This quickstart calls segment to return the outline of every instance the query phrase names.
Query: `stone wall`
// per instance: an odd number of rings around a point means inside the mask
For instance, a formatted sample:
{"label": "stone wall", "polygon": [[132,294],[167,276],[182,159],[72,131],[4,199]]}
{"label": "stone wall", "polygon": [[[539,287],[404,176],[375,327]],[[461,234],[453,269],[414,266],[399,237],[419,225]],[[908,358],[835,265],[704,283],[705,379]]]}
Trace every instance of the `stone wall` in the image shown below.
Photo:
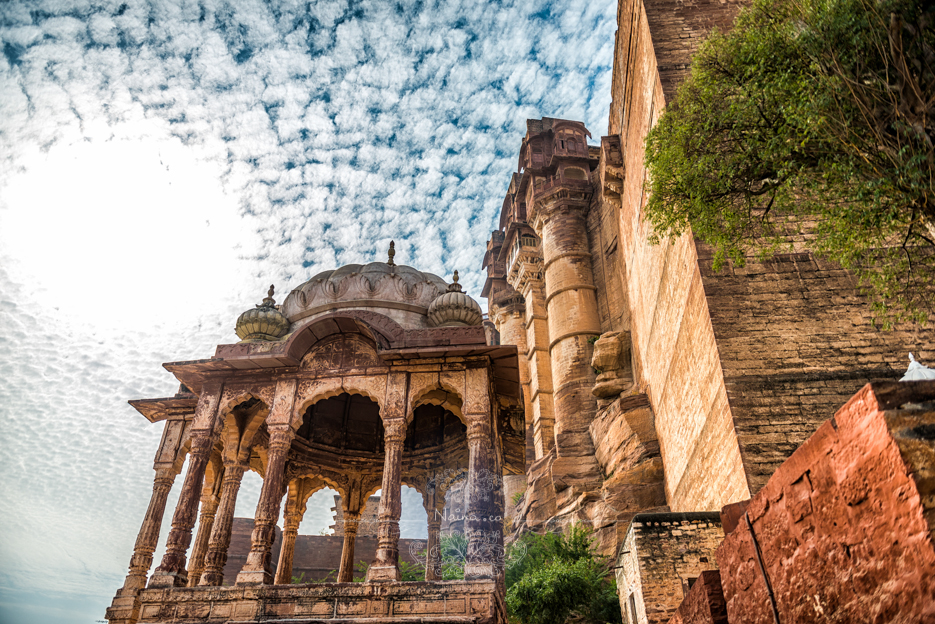
{"label": "stone wall", "polygon": [[720,581],[720,573],[716,570],[703,571],[690,589],[688,594],[670,620],[668,624],[728,624],[726,606]]}
{"label": "stone wall", "polygon": [[710,270],[712,251],[699,244],[699,261],[729,402],[751,493],[759,491],[780,464],[861,387],[870,381],[898,380],[906,370],[909,351],[927,361],[935,360],[935,345],[930,331],[904,326],[885,332],[873,326],[867,301],[857,293],[855,279],[841,268],[804,251],[779,255],[764,263],[751,258],[743,268],[729,265],[718,274]]}
{"label": "stone wall", "polygon": [[609,134],[619,135],[625,174],[620,200],[618,248],[626,274],[636,377],[652,402],[665,470],[666,498],[672,510],[715,510],[727,503],[747,498],[749,493],[727,397],[715,335],[695,245],[690,235],[654,247],[647,242],[649,231],[642,219],[647,176],[643,164],[644,139],[672,92],[663,88],[683,75],[695,43],[715,22],[732,19],[737,3],[700,3],[655,2],[649,7],[639,0],[621,0],[619,4]]}
{"label": "stone wall", "polygon": [[866,385],[778,469],[751,502],[725,509],[724,525],[729,534],[716,554],[730,622],[749,624],[781,622],[935,622],[935,381]]}
{"label": "stone wall", "polygon": [[873,326],[867,301],[857,293],[855,280],[845,271],[808,253],[808,227],[793,240],[794,250],[762,263],[750,257],[744,267],[730,265],[716,274],[711,268],[712,250],[688,236],[653,247],[646,242],[650,230],[643,219],[647,174],[643,162],[645,136],[675,94],[678,82],[687,75],[691,56],[712,26],[728,30],[740,4],[736,2],[619,1],[609,134],[619,138],[625,174],[619,201],[619,266],[625,271],[637,379],[652,403],[665,471],[666,497],[672,510],[714,510],[758,491],[773,472],[842,403],[868,381],[898,379],[906,368],[908,352],[920,353],[923,360],[935,359],[930,331],[905,326],[886,332]]}
{"label": "stone wall", "polygon": [[[239,572],[243,567],[251,547],[251,538],[254,526],[254,520],[250,518],[233,518],[230,543],[228,550],[227,560],[223,570],[224,585],[233,585]],[[276,567],[282,543],[282,530],[275,525],[275,540],[271,549],[273,571]]]}
{"label": "stone wall", "polygon": [[723,537],[719,514],[710,512],[689,513],[642,513],[634,516],[619,553],[616,572],[624,624],[654,624],[668,621],[679,607],[695,580],[705,571],[715,567],[715,552]]}
{"label": "stone wall", "polygon": [[[301,578],[303,582],[321,581],[329,578],[334,579],[340,564],[343,546],[343,536],[329,535],[298,535],[295,544],[293,567],[293,577]],[[253,520],[248,518],[234,518],[228,559],[224,569],[224,585],[233,585],[237,575],[245,563],[247,554],[250,549]],[[358,535],[355,544],[355,560],[369,565],[374,560],[377,547],[377,538]],[[425,544],[425,540],[399,539],[400,560],[410,564],[422,566],[413,555],[411,551]],[[282,535],[281,530],[276,526],[276,539],[272,548],[272,566],[275,571],[281,547]],[[354,576],[361,576],[356,567]],[[415,544],[415,548],[410,548],[410,544]]]}
{"label": "stone wall", "polygon": [[[365,504],[358,522],[357,537],[376,537],[378,529],[378,516],[380,496],[376,495],[371,495]],[[335,506],[330,509],[334,514],[335,523],[329,527],[333,536],[344,536],[344,516],[341,496],[337,494],[334,496]]]}

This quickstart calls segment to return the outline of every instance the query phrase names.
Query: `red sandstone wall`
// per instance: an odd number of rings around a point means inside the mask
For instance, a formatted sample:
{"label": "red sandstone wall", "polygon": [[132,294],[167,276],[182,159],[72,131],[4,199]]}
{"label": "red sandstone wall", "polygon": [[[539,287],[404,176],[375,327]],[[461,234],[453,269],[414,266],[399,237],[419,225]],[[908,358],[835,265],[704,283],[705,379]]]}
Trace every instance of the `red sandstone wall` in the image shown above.
{"label": "red sandstone wall", "polygon": [[720,573],[716,570],[702,572],[673,616],[667,624],[728,624],[726,607],[720,581]]}
{"label": "red sandstone wall", "polygon": [[694,243],[687,235],[672,244],[650,246],[646,241],[649,232],[641,219],[645,199],[644,138],[667,100],[659,72],[669,81],[683,71],[692,47],[679,45],[680,55],[661,52],[659,65],[654,47],[678,40],[696,41],[714,21],[711,16],[732,15],[737,4],[652,2],[647,6],[640,0],[620,0],[609,132],[620,134],[626,172],[620,219],[618,246],[626,273],[637,377],[652,401],[665,469],[667,501],[673,511],[716,510],[727,503],[747,498],[749,494],[726,392],[718,350]]}
{"label": "red sandstone wall", "polygon": [[[602,201],[602,194],[599,181],[595,181],[591,205],[589,210],[587,224],[592,267],[602,334],[603,332],[630,330],[630,308],[623,279],[625,269],[619,245],[618,220],[618,209],[613,203]],[[598,176],[594,173],[595,180]]]}
{"label": "red sandstone wall", "polygon": [[[741,509],[724,510],[725,531],[736,525],[716,552],[730,622],[773,624],[774,618],[767,580],[773,596],[780,623],[830,622],[935,622],[935,550],[926,513],[935,503],[935,479],[932,475],[935,456],[935,382],[868,384],[829,420],[776,471],[762,490],[745,506],[749,525]],[[915,403],[914,409],[898,409],[908,403]]]}

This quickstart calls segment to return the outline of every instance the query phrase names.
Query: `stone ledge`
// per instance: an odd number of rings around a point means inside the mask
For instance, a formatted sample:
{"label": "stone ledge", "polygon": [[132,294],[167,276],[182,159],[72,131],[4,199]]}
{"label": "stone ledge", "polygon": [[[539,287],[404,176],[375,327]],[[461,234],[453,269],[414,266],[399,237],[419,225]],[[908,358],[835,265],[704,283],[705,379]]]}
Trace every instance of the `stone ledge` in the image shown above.
{"label": "stone ledge", "polygon": [[160,624],[168,622],[244,624],[258,622],[302,623],[321,622],[340,624],[355,622],[370,624],[448,622],[455,624],[503,624],[506,620],[502,597],[499,593],[496,582],[491,580],[387,583],[316,583],[300,585],[272,585],[159,589],[144,590],[140,595],[140,624]]}

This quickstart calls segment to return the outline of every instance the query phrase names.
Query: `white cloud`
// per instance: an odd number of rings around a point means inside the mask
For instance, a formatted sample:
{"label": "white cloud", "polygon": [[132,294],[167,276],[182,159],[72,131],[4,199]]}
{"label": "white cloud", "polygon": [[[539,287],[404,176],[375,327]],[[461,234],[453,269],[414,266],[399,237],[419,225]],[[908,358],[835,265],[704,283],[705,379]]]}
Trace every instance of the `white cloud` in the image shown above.
{"label": "white cloud", "polygon": [[[469,293],[480,294],[482,253],[508,184],[527,116],[582,118],[597,138],[606,128],[616,6],[612,0],[600,2],[262,2],[257,0],[39,1],[0,2],[0,379],[0,530],[0,615],[25,614],[34,622],[67,620],[48,614],[61,607],[9,596],[72,595],[76,614],[96,600],[100,616],[121,581],[151,489],[151,459],[160,433],[126,405],[126,399],[170,395],[176,387],[160,363],[212,355],[215,344],[232,341],[237,313],[257,302],[272,281],[282,294],[316,273],[345,263],[383,259],[389,239],[397,240],[397,261],[448,277],[457,268]],[[259,485],[247,483],[241,496],[255,501]]]}

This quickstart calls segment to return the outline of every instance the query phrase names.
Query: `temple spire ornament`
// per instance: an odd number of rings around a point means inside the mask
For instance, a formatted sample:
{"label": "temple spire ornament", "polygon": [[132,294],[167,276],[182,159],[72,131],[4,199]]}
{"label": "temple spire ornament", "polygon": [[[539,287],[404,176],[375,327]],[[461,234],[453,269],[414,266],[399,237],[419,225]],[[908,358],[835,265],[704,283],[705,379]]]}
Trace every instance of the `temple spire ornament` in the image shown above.
{"label": "temple spire ornament", "polygon": [[395,242],[391,240],[389,247],[387,264],[390,266],[395,266],[394,258],[395,254]]}
{"label": "temple spire ornament", "polygon": [[446,292],[462,292],[462,287],[459,283],[459,274],[456,269],[453,274],[453,281],[448,287]]}
{"label": "temple spire ornament", "polygon": [[273,299],[274,289],[274,285],[270,285],[266,298],[264,298],[261,304],[257,304],[257,307],[275,307],[275,300]]}

